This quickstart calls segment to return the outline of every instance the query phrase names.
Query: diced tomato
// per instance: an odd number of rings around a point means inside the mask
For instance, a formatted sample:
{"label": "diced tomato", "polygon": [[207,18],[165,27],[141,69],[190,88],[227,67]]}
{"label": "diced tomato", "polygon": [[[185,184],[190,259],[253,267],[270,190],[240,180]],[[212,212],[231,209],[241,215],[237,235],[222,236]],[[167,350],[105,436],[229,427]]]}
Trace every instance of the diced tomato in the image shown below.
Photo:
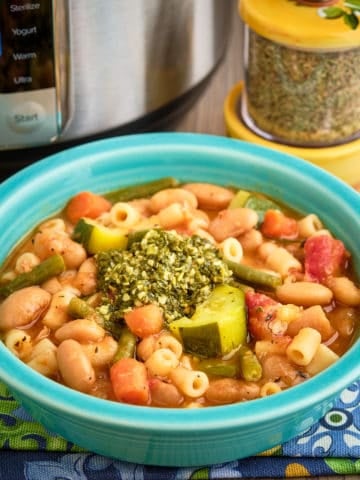
{"label": "diced tomato", "polygon": [[92,193],[92,192],[85,191],[79,193],[72,198],[67,205],[65,211],[67,217],[71,223],[76,224],[79,219],[84,217],[89,218],[96,218],[103,213],[109,211],[111,207],[111,203],[103,196]]}
{"label": "diced tomato", "polygon": [[110,367],[110,377],[115,397],[118,401],[138,405],[146,405],[149,403],[150,393],[147,371],[145,365],[133,358],[124,358],[119,360]]}
{"label": "diced tomato", "polygon": [[270,297],[264,294],[253,292],[247,292],[245,296],[247,308],[248,308],[248,329],[251,337],[257,340],[270,340],[275,336],[271,329],[271,321],[275,318],[277,310],[280,304]]}
{"label": "diced tomato", "polygon": [[330,276],[339,275],[344,267],[348,257],[348,253],[342,241],[334,238],[328,235],[316,235],[306,240],[304,247],[305,258],[304,262],[305,270],[305,278],[309,281],[315,281],[321,283],[325,281]]}
{"label": "diced tomato", "polygon": [[141,338],[143,338],[160,332],[163,326],[163,312],[161,308],[154,304],[150,304],[139,307],[137,307],[128,312],[125,313],[124,316],[125,321],[132,333]]}
{"label": "diced tomato", "polygon": [[272,298],[264,294],[255,292],[253,291],[247,291],[245,295],[245,299],[247,307],[250,313],[253,313],[254,310],[258,309],[258,307],[265,307],[271,305],[277,305],[278,303]]}
{"label": "diced tomato", "polygon": [[265,213],[263,222],[261,226],[261,231],[264,236],[272,238],[295,239],[298,235],[298,223],[294,218],[288,217],[283,213],[279,210],[273,209],[268,209]]}

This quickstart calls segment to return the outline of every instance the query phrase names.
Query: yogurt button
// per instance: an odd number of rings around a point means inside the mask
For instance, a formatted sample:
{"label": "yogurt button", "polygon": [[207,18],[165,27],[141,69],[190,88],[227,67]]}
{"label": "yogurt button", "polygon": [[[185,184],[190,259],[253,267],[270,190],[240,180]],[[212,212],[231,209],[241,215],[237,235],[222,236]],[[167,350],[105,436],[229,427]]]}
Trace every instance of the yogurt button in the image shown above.
{"label": "yogurt button", "polygon": [[12,130],[17,132],[24,133],[31,132],[39,128],[44,121],[46,117],[46,112],[43,106],[37,102],[31,101],[26,101],[13,107],[11,111],[7,115],[8,122]]}

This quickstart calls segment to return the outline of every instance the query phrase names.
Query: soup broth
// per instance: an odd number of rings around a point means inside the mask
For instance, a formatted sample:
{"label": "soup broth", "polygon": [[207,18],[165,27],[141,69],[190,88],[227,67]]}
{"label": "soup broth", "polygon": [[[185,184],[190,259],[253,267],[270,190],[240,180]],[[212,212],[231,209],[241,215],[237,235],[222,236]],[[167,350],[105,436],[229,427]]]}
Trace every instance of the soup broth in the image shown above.
{"label": "soup broth", "polygon": [[347,351],[354,339],[360,322],[360,290],[352,270],[350,253],[340,239],[335,238],[314,213],[302,215],[259,192],[198,182],[182,184],[171,177],[101,195],[90,192],[80,192],[70,199],[59,214],[37,226],[11,254],[1,269],[0,335],[5,345],[21,360],[40,373],[75,390],[106,399],[133,404],[177,408],[199,408],[251,400],[279,392],[305,381],[328,367]]}

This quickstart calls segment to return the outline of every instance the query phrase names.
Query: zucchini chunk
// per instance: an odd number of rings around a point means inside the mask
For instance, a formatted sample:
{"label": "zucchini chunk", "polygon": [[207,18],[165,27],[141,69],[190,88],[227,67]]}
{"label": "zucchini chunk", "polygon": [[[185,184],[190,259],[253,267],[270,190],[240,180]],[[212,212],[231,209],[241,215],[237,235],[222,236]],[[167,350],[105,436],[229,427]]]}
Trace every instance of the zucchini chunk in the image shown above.
{"label": "zucchini chunk", "polygon": [[72,237],[76,241],[82,244],[89,254],[93,254],[114,249],[124,250],[127,246],[128,236],[123,233],[119,230],[111,229],[88,219],[81,218],[76,225]]}
{"label": "zucchini chunk", "polygon": [[205,301],[197,306],[194,314],[191,318],[183,317],[172,322],[169,327],[171,331],[182,343],[185,351],[200,357],[207,358],[220,356],[224,356],[246,342],[247,335],[246,318],[245,298],[244,293],[241,289],[225,284],[216,287]]}

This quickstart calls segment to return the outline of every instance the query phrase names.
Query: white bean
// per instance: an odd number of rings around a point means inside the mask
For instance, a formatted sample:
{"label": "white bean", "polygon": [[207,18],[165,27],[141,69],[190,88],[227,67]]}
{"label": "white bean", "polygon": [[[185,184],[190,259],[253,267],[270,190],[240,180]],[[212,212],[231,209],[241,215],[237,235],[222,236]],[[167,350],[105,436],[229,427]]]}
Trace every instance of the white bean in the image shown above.
{"label": "white bean", "polygon": [[99,325],[95,321],[86,319],[77,319],[68,322],[63,325],[56,330],[55,334],[55,338],[60,342],[61,342],[67,339],[74,339],[80,343],[97,342],[101,341],[105,335],[105,330]]}
{"label": "white bean", "polygon": [[82,348],[88,357],[93,367],[102,367],[110,365],[116,353],[118,348],[118,344],[114,338],[107,334],[100,342],[95,343],[81,344]]}
{"label": "white bean", "polygon": [[83,392],[88,392],[94,384],[96,379],[94,370],[88,357],[78,342],[71,339],[66,339],[58,346],[57,353],[57,359],[59,370],[66,385],[76,390]]}
{"label": "white bean", "polygon": [[183,223],[187,220],[187,210],[182,204],[178,203],[174,203],[167,206],[158,212],[157,217],[159,225],[165,229],[171,229]]}
{"label": "white bean", "polygon": [[221,242],[229,237],[238,237],[256,226],[258,221],[258,215],[254,210],[247,208],[235,208],[233,209],[227,209],[220,211],[216,217],[210,222],[209,229],[209,233],[214,237],[216,241]]}
{"label": "white bean", "polygon": [[333,291],[335,299],[339,302],[349,306],[360,306],[360,290],[349,278],[345,277],[332,277],[327,283],[328,287]]}
{"label": "white bean", "polygon": [[15,267],[15,271],[18,273],[22,273],[31,271],[34,267],[40,263],[40,260],[34,253],[30,252],[25,252],[18,257],[16,261]]}
{"label": "white bean", "polygon": [[37,232],[33,238],[33,244],[34,252],[42,261],[54,254],[59,254],[63,256],[66,265],[68,269],[78,268],[87,256],[86,252],[83,246],[71,239],[67,233],[60,230],[44,229]]}
{"label": "white bean", "polygon": [[256,383],[243,381],[230,378],[224,378],[222,379],[218,379],[211,382],[205,396],[212,404],[227,404],[246,400],[250,400],[258,397],[260,393],[260,388]]}
{"label": "white bean", "polygon": [[42,288],[48,292],[52,295],[53,295],[63,288],[57,277],[53,277],[46,281],[42,284]]}
{"label": "white bean", "polygon": [[313,282],[301,281],[303,282],[286,283],[276,288],[276,292],[277,298],[283,303],[291,303],[297,305],[309,306],[316,305],[327,305],[331,302],[333,295],[331,290],[323,285]]}
{"label": "white bean", "polygon": [[261,232],[255,228],[252,229],[246,232],[238,238],[242,246],[245,251],[253,251],[257,249],[263,242],[263,237]]}
{"label": "white bean", "polygon": [[55,330],[65,323],[69,320],[68,310],[68,306],[72,298],[79,295],[79,291],[78,291],[72,287],[65,287],[54,294],[51,300],[50,306],[43,318],[43,324],[53,330]]}
{"label": "white bean", "polygon": [[56,347],[49,339],[45,338],[38,342],[35,346],[31,354],[30,360],[27,363],[30,367],[42,374],[46,376],[50,377],[56,374],[58,368],[56,352]]}
{"label": "white bean", "polygon": [[156,338],[154,335],[150,335],[141,340],[138,344],[136,350],[137,356],[144,361],[146,361],[155,350],[157,348],[156,345]]}
{"label": "white bean", "polygon": [[51,298],[50,294],[41,288],[36,286],[27,287],[14,292],[7,297],[0,306],[0,329],[6,330],[12,328],[27,326],[37,321],[44,313],[49,306]]}
{"label": "white bean", "polygon": [[184,206],[196,209],[198,205],[197,197],[193,193],[182,188],[168,188],[170,189],[165,189],[158,192],[153,195],[150,200],[150,207],[153,213],[157,213],[166,207],[174,203],[179,203]]}
{"label": "white bean", "polygon": [[39,226],[39,230],[43,230],[48,229],[56,231],[63,231],[63,233],[66,229],[66,226],[64,220],[60,218],[53,218],[51,219],[46,221]]}
{"label": "white bean", "polygon": [[219,186],[215,184],[205,183],[189,183],[185,185],[184,184],[183,188],[193,193],[196,197],[198,201],[199,207],[206,210],[221,210],[227,208],[234,196],[234,192],[231,190],[224,187]]}
{"label": "white bean", "polygon": [[90,257],[83,262],[80,266],[76,275],[73,282],[74,287],[78,289],[82,294],[87,296],[95,293],[97,284],[96,280],[96,276],[97,270],[96,263],[93,257]]}
{"label": "white bean", "polygon": [[269,269],[273,270],[279,273],[284,277],[290,274],[291,271],[302,271],[302,265],[289,251],[270,242],[265,242],[258,248],[258,252],[261,258],[265,261],[266,265]]}
{"label": "white bean", "polygon": [[27,334],[24,330],[16,329],[12,329],[7,331],[4,338],[4,342],[7,348],[14,354],[21,359],[23,359],[30,355],[32,348],[32,341],[31,336]]}

